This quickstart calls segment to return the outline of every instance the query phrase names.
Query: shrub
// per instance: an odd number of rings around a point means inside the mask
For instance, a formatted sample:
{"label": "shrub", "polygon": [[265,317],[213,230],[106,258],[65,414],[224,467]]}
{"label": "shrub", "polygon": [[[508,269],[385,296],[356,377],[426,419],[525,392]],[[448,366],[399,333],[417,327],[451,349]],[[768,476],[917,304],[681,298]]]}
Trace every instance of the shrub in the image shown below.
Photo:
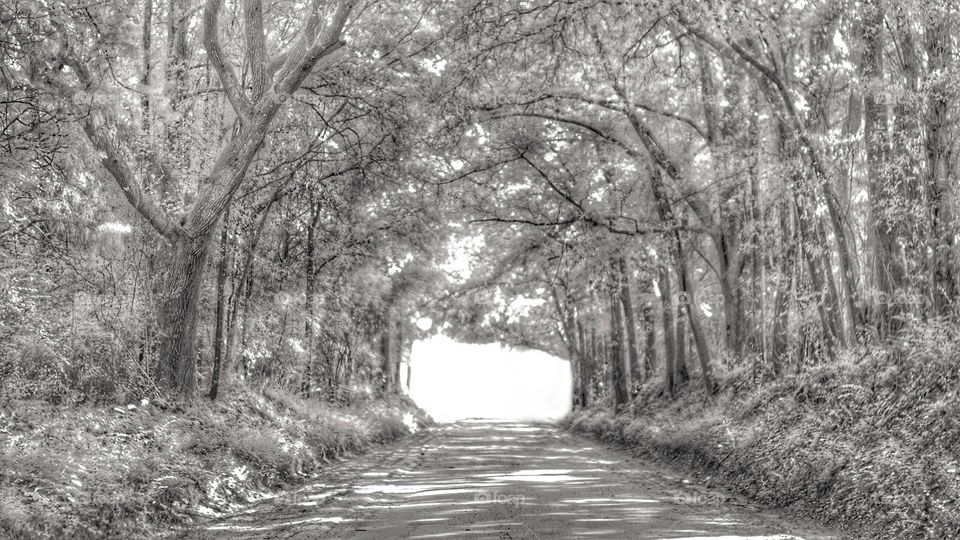
{"label": "shrub", "polygon": [[295,467],[296,462],[295,455],[285,449],[278,439],[276,433],[266,430],[239,429],[236,433],[229,436],[229,446],[236,457],[247,462],[256,468],[264,470],[268,476],[274,474],[286,479],[292,478],[296,474]]}

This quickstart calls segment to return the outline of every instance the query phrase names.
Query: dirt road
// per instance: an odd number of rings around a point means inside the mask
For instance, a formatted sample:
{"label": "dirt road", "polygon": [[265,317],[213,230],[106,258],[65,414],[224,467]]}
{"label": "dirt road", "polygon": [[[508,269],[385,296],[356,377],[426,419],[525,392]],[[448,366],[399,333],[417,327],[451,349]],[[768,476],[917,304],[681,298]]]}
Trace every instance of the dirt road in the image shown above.
{"label": "dirt road", "polygon": [[279,539],[336,538],[369,539],[497,538],[501,539],[596,538],[733,540],[788,539],[822,540],[842,537],[798,525],[719,492],[694,486],[676,473],[545,424],[465,422],[424,431],[398,446],[382,449],[333,468],[315,483],[188,534],[184,538],[258,538]]}

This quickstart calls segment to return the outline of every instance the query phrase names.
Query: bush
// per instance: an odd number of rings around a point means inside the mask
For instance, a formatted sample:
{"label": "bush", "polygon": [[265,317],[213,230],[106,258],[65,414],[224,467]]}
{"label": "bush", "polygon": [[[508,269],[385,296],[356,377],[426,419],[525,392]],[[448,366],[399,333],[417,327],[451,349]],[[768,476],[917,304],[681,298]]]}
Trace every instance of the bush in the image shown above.
{"label": "bush", "polygon": [[229,436],[229,446],[232,452],[236,457],[258,469],[263,470],[268,481],[272,475],[288,480],[296,476],[296,456],[285,448],[278,439],[275,433],[268,430],[260,430],[242,429]]}

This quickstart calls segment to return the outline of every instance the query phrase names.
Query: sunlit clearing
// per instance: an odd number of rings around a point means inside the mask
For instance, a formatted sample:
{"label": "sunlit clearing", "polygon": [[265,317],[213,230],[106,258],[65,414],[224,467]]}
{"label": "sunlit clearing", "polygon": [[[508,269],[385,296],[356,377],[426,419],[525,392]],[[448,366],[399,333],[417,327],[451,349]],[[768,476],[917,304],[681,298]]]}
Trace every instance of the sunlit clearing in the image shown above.
{"label": "sunlit clearing", "polygon": [[556,420],[568,413],[571,407],[571,376],[568,361],[540,351],[509,349],[496,344],[462,344],[442,335],[414,343],[411,358],[410,396],[438,422],[450,422],[467,418],[480,418],[522,420]]}

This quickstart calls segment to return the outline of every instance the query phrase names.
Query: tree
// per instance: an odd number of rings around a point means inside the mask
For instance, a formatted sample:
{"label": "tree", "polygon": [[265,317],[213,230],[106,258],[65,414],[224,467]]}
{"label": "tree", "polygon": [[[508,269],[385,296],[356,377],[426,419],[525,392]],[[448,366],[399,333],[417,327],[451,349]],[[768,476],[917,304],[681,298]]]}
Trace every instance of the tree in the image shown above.
{"label": "tree", "polygon": [[[344,45],[341,36],[355,2],[346,0],[325,11],[314,5],[304,14],[304,24],[288,47],[274,58],[267,57],[262,6],[260,0],[245,1],[243,19],[245,51],[251,78],[249,88],[240,83],[231,60],[221,46],[219,21],[223,0],[209,0],[204,4],[202,40],[205,53],[239,122],[234,136],[219,150],[211,168],[200,177],[198,195],[190,207],[182,208],[179,219],[163,208],[144,189],[145,179],[138,173],[123,142],[129,129],[118,117],[118,111],[103,106],[86,107],[85,96],[101,91],[100,82],[109,66],[100,61],[103,37],[96,26],[83,26],[82,13],[68,11],[65,19],[56,13],[48,13],[49,31],[58,45],[51,51],[34,46],[34,55],[23,62],[33,84],[50,89],[77,118],[91,146],[102,155],[101,165],[111,174],[130,203],[171,246],[165,288],[169,293],[159,302],[161,377],[163,384],[188,400],[196,394],[196,336],[199,291],[213,232],[236,192],[244,183],[247,170],[263,144],[270,125],[285,101],[300,87],[309,74],[327,64],[332,54]],[[177,24],[184,21],[184,15],[172,15],[173,50],[181,51],[186,32]],[[148,165],[162,175],[170,173],[159,163],[147,158]],[[179,4],[170,3],[172,13]]]}

